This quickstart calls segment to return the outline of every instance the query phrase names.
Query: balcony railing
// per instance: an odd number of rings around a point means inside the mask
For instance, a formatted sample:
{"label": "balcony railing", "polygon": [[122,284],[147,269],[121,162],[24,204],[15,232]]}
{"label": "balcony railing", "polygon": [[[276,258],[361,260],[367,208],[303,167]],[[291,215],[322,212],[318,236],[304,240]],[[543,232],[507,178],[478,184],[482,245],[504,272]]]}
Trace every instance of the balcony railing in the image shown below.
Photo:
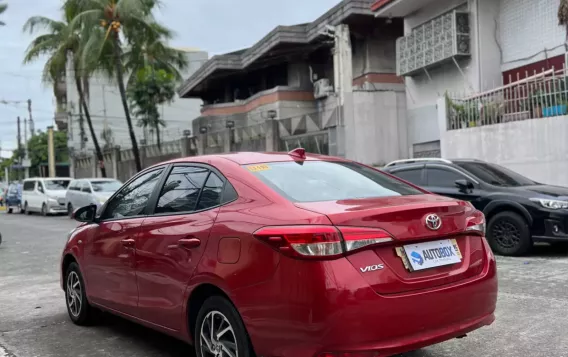
{"label": "balcony railing", "polygon": [[566,115],[568,111],[568,69],[557,70],[552,69],[531,75],[527,73],[524,79],[519,79],[505,86],[489,91],[469,96],[457,96],[446,94],[447,129],[452,130],[504,123],[537,118],[546,118]]}

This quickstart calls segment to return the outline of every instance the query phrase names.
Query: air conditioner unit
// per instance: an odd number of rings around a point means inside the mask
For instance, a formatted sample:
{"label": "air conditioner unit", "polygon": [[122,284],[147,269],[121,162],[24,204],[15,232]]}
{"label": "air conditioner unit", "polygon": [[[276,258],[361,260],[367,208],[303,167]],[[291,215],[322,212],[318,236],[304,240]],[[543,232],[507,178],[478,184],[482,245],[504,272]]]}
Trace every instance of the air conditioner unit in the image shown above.
{"label": "air conditioner unit", "polygon": [[334,89],[330,82],[330,80],[326,78],[322,78],[314,83],[314,97],[317,99],[328,97],[329,93],[332,93]]}
{"label": "air conditioner unit", "polygon": [[431,20],[413,29],[409,35],[398,39],[396,45],[396,54],[397,76],[412,76],[428,68],[437,66],[449,60],[470,57],[471,55],[470,21],[468,12],[454,10]]}

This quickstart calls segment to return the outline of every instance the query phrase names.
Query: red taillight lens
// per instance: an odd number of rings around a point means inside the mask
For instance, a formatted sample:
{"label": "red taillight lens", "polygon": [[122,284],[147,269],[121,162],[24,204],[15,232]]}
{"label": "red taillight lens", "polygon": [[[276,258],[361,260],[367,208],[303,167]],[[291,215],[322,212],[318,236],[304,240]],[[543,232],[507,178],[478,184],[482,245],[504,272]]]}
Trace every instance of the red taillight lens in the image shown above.
{"label": "red taillight lens", "polygon": [[341,256],[345,253],[382,243],[392,241],[392,237],[382,230],[376,229],[349,227],[315,226],[286,226],[266,227],[260,229],[254,233],[255,237],[267,243],[282,253],[293,256],[307,258],[332,258]]}
{"label": "red taillight lens", "polygon": [[481,211],[475,210],[472,215],[466,218],[466,231],[471,232],[476,232],[482,235],[485,235],[486,229],[486,223],[484,214]]}

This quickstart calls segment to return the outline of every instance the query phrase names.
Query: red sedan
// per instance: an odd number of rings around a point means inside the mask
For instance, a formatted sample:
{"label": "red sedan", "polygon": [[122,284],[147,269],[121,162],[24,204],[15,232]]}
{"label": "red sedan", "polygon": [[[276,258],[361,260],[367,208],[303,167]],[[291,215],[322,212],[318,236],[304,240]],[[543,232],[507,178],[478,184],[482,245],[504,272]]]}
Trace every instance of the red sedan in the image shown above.
{"label": "red sedan", "polygon": [[84,223],[70,233],[61,261],[61,277],[70,319],[78,325],[87,324],[97,309],[106,310],[194,344],[198,357],[222,356],[227,357],[356,357],[389,356],[459,337],[493,322],[497,295],[496,261],[484,237],[485,225],[484,215],[465,202],[437,196],[370,167],[342,159],[305,154],[301,148],[287,154],[244,153],[184,158],[157,165],[138,174],[117,191],[97,213],[95,205],[76,210],[75,218]]}

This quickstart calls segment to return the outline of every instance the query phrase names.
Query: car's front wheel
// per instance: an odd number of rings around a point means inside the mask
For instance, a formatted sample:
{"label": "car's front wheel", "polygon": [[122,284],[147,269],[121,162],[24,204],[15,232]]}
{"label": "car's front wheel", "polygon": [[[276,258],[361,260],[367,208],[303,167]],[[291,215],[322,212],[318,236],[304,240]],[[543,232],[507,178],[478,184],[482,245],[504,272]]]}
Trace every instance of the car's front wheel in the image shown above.
{"label": "car's front wheel", "polygon": [[41,211],[41,215],[45,217],[48,215],[47,208],[46,204],[44,202],[42,205]]}
{"label": "car's front wheel", "polygon": [[488,224],[487,235],[488,240],[493,251],[497,254],[507,256],[519,256],[528,253],[533,245],[528,224],[525,219],[515,212],[505,211],[497,214],[490,219]]}
{"label": "car's front wheel", "polygon": [[84,281],[78,265],[75,263],[71,263],[67,269],[65,277],[65,294],[67,310],[72,322],[78,325],[87,325],[93,322],[93,310],[87,300],[85,289]]}
{"label": "car's front wheel", "polygon": [[29,209],[28,203],[26,201],[24,208],[25,214],[27,215],[31,215],[32,212]]}
{"label": "car's front wheel", "polygon": [[219,296],[213,296],[206,300],[202,306],[198,314],[195,331],[195,345],[197,357],[227,357],[231,356],[248,357],[254,356],[253,350],[246,330],[239,314],[235,308],[226,298]]}

